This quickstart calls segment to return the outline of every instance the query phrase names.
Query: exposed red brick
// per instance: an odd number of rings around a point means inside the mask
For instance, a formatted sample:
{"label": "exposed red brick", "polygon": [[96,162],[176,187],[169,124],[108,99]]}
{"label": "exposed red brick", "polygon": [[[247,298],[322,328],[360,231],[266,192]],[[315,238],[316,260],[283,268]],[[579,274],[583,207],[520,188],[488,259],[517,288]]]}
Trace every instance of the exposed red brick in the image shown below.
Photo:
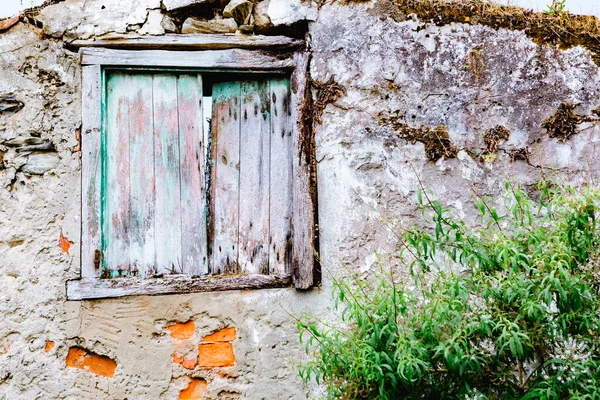
{"label": "exposed red brick", "polygon": [[45,352],[51,352],[55,345],[54,341],[50,341],[50,340],[46,342],[45,348]]}
{"label": "exposed red brick", "polygon": [[0,352],[4,354],[6,354],[9,352],[11,343],[12,342],[10,339],[6,339],[5,342],[6,343],[2,346],[0,346]]}
{"label": "exposed red brick", "polygon": [[19,22],[21,18],[20,14],[7,19],[5,19],[0,21],[0,32],[1,32],[10,28],[18,22]]}
{"label": "exposed red brick", "polygon": [[193,359],[184,359],[182,363],[180,364],[185,368],[191,370],[193,370],[196,366],[196,359],[192,358]]}
{"label": "exposed red brick", "polygon": [[81,131],[80,129],[76,129],[75,132],[76,139],[77,141],[77,145],[74,147],[72,151],[73,153],[82,151],[81,150]]}
{"label": "exposed red brick", "polygon": [[113,377],[117,366],[117,363],[109,357],[96,354],[77,347],[70,347],[66,360],[66,365],[70,367],[82,369],[104,377]]}
{"label": "exposed red brick", "polygon": [[196,359],[194,355],[190,358],[183,356],[178,352],[176,351],[173,355],[173,361],[174,363],[182,365],[183,367],[187,369],[192,370],[196,367]]}
{"label": "exposed red brick", "polygon": [[170,332],[172,338],[179,340],[186,340],[192,338],[195,331],[195,325],[193,321],[189,321],[185,323],[178,323],[167,328]]}
{"label": "exposed red brick", "polygon": [[233,366],[235,361],[233,349],[231,343],[206,343],[199,345],[198,360],[198,364],[201,368],[222,367]]}
{"label": "exposed red brick", "polygon": [[191,379],[189,384],[186,389],[182,390],[179,396],[179,400],[197,400],[202,399],[204,394],[207,390],[208,384],[205,380],[201,379]]}
{"label": "exposed red brick", "polygon": [[184,360],[183,356],[179,355],[177,352],[173,354],[173,362],[177,364],[182,364]]}
{"label": "exposed red brick", "polygon": [[230,342],[236,339],[236,327],[229,327],[220,330],[210,335],[204,337],[203,342],[207,343],[224,342]]}
{"label": "exposed red brick", "polygon": [[70,241],[63,236],[62,231],[60,234],[59,245],[59,246],[65,253],[69,254],[70,247],[74,243]]}

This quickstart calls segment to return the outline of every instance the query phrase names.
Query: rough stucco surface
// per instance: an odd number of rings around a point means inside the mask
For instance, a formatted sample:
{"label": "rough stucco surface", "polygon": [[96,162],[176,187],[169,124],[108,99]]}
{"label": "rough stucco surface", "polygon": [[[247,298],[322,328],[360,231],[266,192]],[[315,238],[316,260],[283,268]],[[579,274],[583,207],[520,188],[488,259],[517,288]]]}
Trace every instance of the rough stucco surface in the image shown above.
{"label": "rough stucco surface", "polygon": [[[332,78],[347,89],[347,94],[326,107],[322,124],[317,126],[318,194],[321,261],[325,269],[323,289],[300,293],[290,289],[65,302],[65,281],[78,276],[80,233],[80,162],[76,132],[81,123],[78,55],[64,48],[59,36],[86,37],[107,32],[124,32],[132,25],[144,26],[149,9],[159,9],[159,0],[128,2],[112,0],[84,2],[70,0],[44,9],[39,18],[54,39],[39,39],[37,28],[21,23],[0,36],[0,95],[11,93],[25,104],[22,110],[0,114],[0,151],[6,152],[0,172],[0,399],[124,398],[173,399],[188,385],[190,376],[209,381],[205,398],[294,399],[314,397],[318,387],[304,387],[294,367],[304,358],[293,320],[288,314],[309,310],[319,315],[330,316],[329,274],[344,274],[344,267],[369,272],[380,262],[395,262],[395,231],[419,221],[415,196],[419,175],[424,185],[460,214],[472,211],[472,190],[498,199],[507,178],[515,178],[526,185],[533,185],[544,175],[558,173],[577,183],[597,177],[598,167],[594,157],[600,134],[598,122],[580,126],[581,132],[563,144],[549,138],[541,123],[555,113],[560,103],[575,103],[579,114],[590,115],[590,110],[600,106],[600,70],[580,47],[566,51],[537,46],[520,33],[468,25],[426,26],[416,21],[397,22],[378,11],[382,3],[324,6],[310,27],[313,55],[310,77],[320,83]],[[455,145],[475,153],[483,149],[482,132],[501,124],[512,132],[508,141],[502,144],[496,161],[485,163],[463,149],[455,159],[427,161],[422,144],[411,144],[399,139],[396,131],[377,122],[389,114],[404,115],[410,127],[445,125]],[[222,327],[236,327],[237,337],[233,342],[235,365],[221,370],[189,370],[173,362],[174,344],[167,328],[177,322],[195,321],[193,344]],[[118,365],[111,379],[65,365],[68,349],[75,346],[112,358]],[[54,150],[42,154],[53,159],[52,167],[41,175],[28,173],[24,166],[36,163],[35,153],[20,152],[6,143],[29,135],[51,144]],[[531,149],[530,165],[523,161],[510,162],[509,151],[526,146]]]}
{"label": "rough stucco surface", "polygon": [[[4,154],[0,179],[0,399],[154,399],[175,399],[189,385],[189,378],[202,378],[209,382],[205,398],[305,398],[313,392],[302,384],[295,367],[304,358],[297,339],[295,322],[286,312],[298,314],[309,309],[319,312],[327,307],[326,296],[317,290],[305,294],[289,289],[172,296],[142,297],[114,300],[65,302],[65,280],[78,277],[80,234],[80,156],[76,134],[81,124],[80,68],[77,54],[64,49],[62,41],[51,39],[40,40],[37,28],[21,23],[0,35],[0,95],[12,94],[25,105],[22,110],[0,115],[0,149]],[[38,18],[53,37],[83,37],[108,32],[124,32],[131,23],[144,24],[146,9],[158,6],[158,2],[89,1],[67,1],[44,9]],[[193,320],[196,328],[190,345],[197,346],[201,338],[223,327],[234,326],[237,330],[237,339],[232,343],[236,362],[232,368],[188,370],[172,361],[176,348],[167,328],[172,324]],[[75,346],[114,359],[117,365],[114,377],[105,377],[65,365],[69,349]],[[41,175],[24,173],[25,166],[35,162],[17,148],[6,145],[32,136],[52,145],[55,150],[41,154],[56,158],[56,165]],[[61,236],[73,245],[64,247]]]}
{"label": "rough stucco surface", "polygon": [[124,33],[129,29],[144,25],[152,9],[160,9],[161,4],[160,0],[101,1],[91,1],[85,2],[74,0],[67,0],[60,4],[43,9],[39,18],[46,26],[47,34],[53,37],[78,38],[88,38],[94,35],[99,35],[107,33]]}
{"label": "rough stucco surface", "polygon": [[[598,165],[595,161],[596,144],[600,138],[600,123],[581,126],[582,132],[563,144],[549,138],[542,126],[543,121],[554,114],[561,102],[579,104],[579,114],[590,115],[590,110],[600,106],[600,71],[583,48],[576,48],[566,51],[538,46],[518,32],[461,24],[438,27],[411,20],[399,23],[384,16],[378,19],[379,7],[370,4],[359,6],[327,6],[320,10],[319,21],[310,27],[313,44],[312,80],[325,82],[332,78],[347,89],[347,95],[325,109],[322,125],[316,133],[318,169],[319,214],[322,259],[325,266],[345,266],[366,271],[380,261],[393,263],[395,236],[402,228],[416,223],[419,216],[415,193],[419,189],[418,176],[424,186],[461,215],[474,214],[473,193],[493,196],[501,209],[505,181],[513,177],[526,185],[533,185],[543,176],[562,174],[575,183],[598,175]],[[500,124],[512,131],[509,140],[501,146],[497,159],[492,163],[485,163],[461,150],[457,158],[433,162],[426,160],[422,143],[411,144],[401,140],[393,129],[379,125],[378,120],[389,115],[404,115],[409,126],[447,127],[451,140],[461,148],[479,153],[484,147],[482,133]],[[526,146],[531,149],[530,166],[524,161],[509,162],[509,151]]]}

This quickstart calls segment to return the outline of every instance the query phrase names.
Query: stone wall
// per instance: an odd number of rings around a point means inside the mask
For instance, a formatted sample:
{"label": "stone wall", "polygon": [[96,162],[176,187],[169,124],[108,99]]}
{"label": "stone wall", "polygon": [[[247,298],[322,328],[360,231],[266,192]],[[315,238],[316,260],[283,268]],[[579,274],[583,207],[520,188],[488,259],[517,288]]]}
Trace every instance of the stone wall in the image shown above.
{"label": "stone wall", "polygon": [[[334,317],[330,301],[330,275],[344,275],[348,269],[370,273],[379,263],[394,264],[398,231],[419,221],[415,193],[422,184],[461,215],[472,216],[474,195],[491,195],[501,207],[504,182],[513,177],[532,190],[541,177],[560,175],[575,183],[593,182],[597,176],[596,145],[600,139],[600,71],[587,48],[539,45],[523,32],[473,23],[467,14],[463,23],[429,24],[391,1],[323,2],[319,4],[288,0],[265,0],[225,15],[226,2],[167,0],[65,0],[0,24],[0,199],[0,399],[65,398],[203,398],[295,399],[316,397],[318,386],[302,384],[295,367],[305,359],[292,316],[308,310],[326,319]],[[80,65],[71,40],[120,33],[159,35],[166,33],[201,32],[218,28],[250,33],[302,36],[307,29],[313,57],[310,64],[318,186],[319,257],[323,268],[323,287],[303,293],[291,289],[193,294],[73,302],[65,300],[65,281],[78,277],[81,214],[80,135]]]}

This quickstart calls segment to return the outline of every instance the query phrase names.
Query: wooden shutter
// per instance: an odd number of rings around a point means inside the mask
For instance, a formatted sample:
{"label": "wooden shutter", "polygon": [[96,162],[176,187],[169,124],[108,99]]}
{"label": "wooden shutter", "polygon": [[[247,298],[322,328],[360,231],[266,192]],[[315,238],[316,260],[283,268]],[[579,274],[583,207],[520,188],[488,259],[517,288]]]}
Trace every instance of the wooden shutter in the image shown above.
{"label": "wooden shutter", "polygon": [[[270,165],[269,210],[270,230],[269,267],[270,271],[279,274],[292,273],[292,208],[293,204],[292,187],[292,169],[293,165],[292,152],[292,132],[289,83],[288,79],[275,79],[270,82],[271,110],[270,108],[271,122]],[[311,225],[309,229],[314,229]]]}
{"label": "wooden shutter", "polygon": [[100,66],[92,65],[82,67],[82,191],[82,219],[81,274],[82,278],[98,278],[101,273],[101,246],[102,230],[100,217],[101,213],[101,194],[102,190],[101,173],[101,145],[102,107],[101,98],[102,74]]}
{"label": "wooden shutter", "polygon": [[212,254],[211,269],[213,274],[232,273],[291,274],[291,245],[292,175],[291,128],[289,122],[289,79],[269,79],[218,83],[213,86],[212,147],[211,210]]}
{"label": "wooden shutter", "polygon": [[103,265],[105,273],[112,277],[137,275],[144,276],[171,273],[198,275],[206,273],[207,257],[206,250],[205,181],[205,157],[202,127],[202,83],[199,75],[153,74],[114,72],[107,76],[106,91],[105,127],[101,152],[103,161],[101,211]]}
{"label": "wooden shutter", "polygon": [[298,287],[305,288],[312,286],[312,224],[304,225],[304,221],[312,222],[311,205],[306,189],[306,166],[299,152],[297,124],[293,123],[298,111],[290,105],[293,97],[289,78],[268,78],[214,83],[212,90],[211,138],[203,131],[202,98],[202,77],[198,74],[120,72],[107,72],[104,102],[103,130],[100,142],[100,168],[95,157],[85,157],[91,164],[85,170],[100,170],[101,181],[92,179],[85,192],[89,192],[91,204],[97,192],[101,192],[97,213],[92,208],[86,217],[88,229],[93,230],[94,215],[99,214],[101,235],[91,236],[85,256],[91,258],[90,244],[100,248],[104,277],[133,276],[149,277],[159,275],[181,274],[191,276],[234,274],[293,276]]}
{"label": "wooden shutter", "polygon": [[[290,53],[234,48],[240,45],[227,39],[229,50],[219,46],[205,51],[205,44],[190,44],[199,51],[188,50],[189,44],[173,43],[174,48],[186,47],[185,51],[149,50],[82,49],[82,213],[81,278],[67,282],[67,298],[73,300],[145,294],[181,293],[220,290],[294,286],[299,289],[308,289],[319,281],[320,274],[315,265],[315,209],[313,139],[306,117],[310,89],[307,85],[308,53],[300,50]],[[231,81],[214,85],[213,133],[203,132],[202,87],[217,76]],[[204,83],[197,72],[172,68],[213,69]],[[241,71],[254,71],[259,78],[248,81],[237,80]],[[151,279],[97,279],[117,276],[140,276]],[[224,275],[215,279],[205,275]],[[231,75],[219,72],[231,69]],[[266,45],[257,42],[250,47]]]}

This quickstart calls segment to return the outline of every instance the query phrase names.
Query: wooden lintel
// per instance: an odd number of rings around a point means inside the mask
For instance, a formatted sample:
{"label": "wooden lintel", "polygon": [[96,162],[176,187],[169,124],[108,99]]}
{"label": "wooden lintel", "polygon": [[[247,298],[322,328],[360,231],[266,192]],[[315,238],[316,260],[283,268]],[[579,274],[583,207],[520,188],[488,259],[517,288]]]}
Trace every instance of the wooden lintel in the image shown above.
{"label": "wooden lintel", "polygon": [[304,41],[284,36],[245,35],[239,34],[168,34],[159,36],[115,34],[106,37],[82,40],[75,40],[69,44],[75,47],[91,47],[121,49],[158,49],[181,50],[215,50],[236,48],[245,49],[288,49],[299,48],[304,45]]}
{"label": "wooden lintel", "polygon": [[67,281],[67,300],[84,300],[141,295],[183,294],[190,293],[235,290],[246,290],[290,287],[292,282],[291,275],[270,275],[252,274],[250,275],[230,275],[203,277],[193,277],[178,275],[159,278],[131,278],[127,277],[107,279],[93,278],[86,278],[75,280]]}
{"label": "wooden lintel", "polygon": [[261,70],[265,71],[290,70],[295,68],[295,62],[292,58],[278,57],[270,52],[262,50],[230,49],[224,50],[189,51],[173,50],[130,50],[95,48],[81,48],[81,65],[93,65],[131,67],[172,67],[247,70]]}

